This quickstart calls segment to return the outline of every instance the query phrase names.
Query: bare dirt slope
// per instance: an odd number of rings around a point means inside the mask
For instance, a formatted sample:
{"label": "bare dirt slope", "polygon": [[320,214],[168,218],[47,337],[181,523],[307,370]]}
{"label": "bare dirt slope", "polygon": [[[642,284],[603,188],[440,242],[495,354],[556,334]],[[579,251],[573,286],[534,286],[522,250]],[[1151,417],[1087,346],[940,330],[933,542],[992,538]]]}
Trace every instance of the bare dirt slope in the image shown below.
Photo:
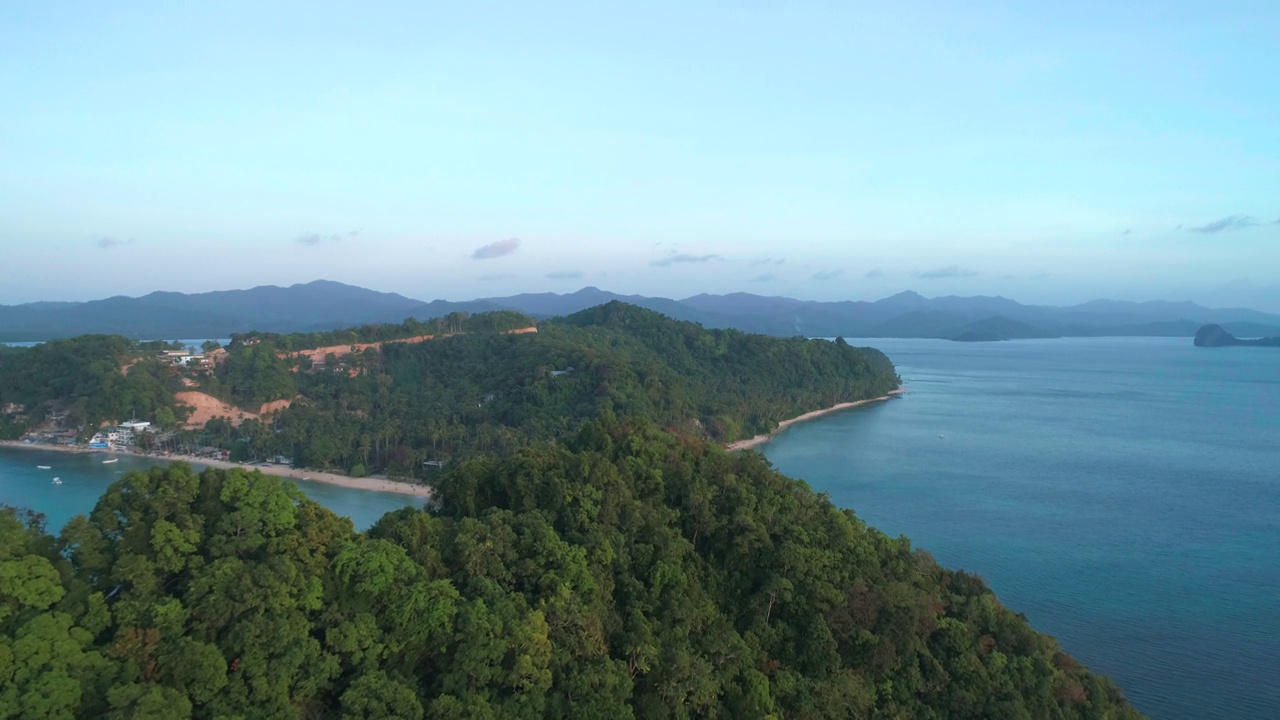
{"label": "bare dirt slope", "polygon": [[[435,339],[448,337],[455,333],[444,333],[437,335],[425,335],[395,340],[320,347],[312,349],[301,350],[290,353],[280,353],[281,357],[308,357],[313,364],[322,363],[327,355],[331,353],[340,359],[354,353],[361,352],[369,348],[379,348],[384,345],[401,343],[413,344]],[[537,333],[537,326],[514,329],[506,332],[506,334],[514,334]]]}
{"label": "bare dirt slope", "polygon": [[252,419],[288,408],[294,400],[284,399],[265,403],[255,412],[246,411],[202,392],[194,391],[175,392],[175,401],[193,409],[186,422],[186,428],[191,429],[201,428],[210,420],[216,417],[228,418],[233,425],[238,425],[245,420]]}

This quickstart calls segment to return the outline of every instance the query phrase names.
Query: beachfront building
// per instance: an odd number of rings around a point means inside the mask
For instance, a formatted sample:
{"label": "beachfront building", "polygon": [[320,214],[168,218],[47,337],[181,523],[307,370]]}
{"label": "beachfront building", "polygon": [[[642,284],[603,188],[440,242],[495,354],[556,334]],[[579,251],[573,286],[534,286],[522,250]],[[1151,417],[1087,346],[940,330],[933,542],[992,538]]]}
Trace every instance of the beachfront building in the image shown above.
{"label": "beachfront building", "polygon": [[101,429],[89,440],[89,447],[96,449],[121,449],[129,447],[135,443],[137,434],[149,431],[151,423],[147,421],[141,421],[134,419],[118,425]]}

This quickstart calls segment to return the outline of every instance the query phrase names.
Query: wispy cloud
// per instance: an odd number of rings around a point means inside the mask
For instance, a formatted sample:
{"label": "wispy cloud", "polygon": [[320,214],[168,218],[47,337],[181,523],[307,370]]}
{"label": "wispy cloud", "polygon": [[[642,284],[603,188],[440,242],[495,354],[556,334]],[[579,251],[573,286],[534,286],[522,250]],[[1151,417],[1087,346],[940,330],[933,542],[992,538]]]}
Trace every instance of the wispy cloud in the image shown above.
{"label": "wispy cloud", "polygon": [[822,281],[838,279],[844,271],[840,269],[835,269],[837,270],[820,271],[813,274],[812,279]]}
{"label": "wispy cloud", "polygon": [[1233,215],[1199,226],[1188,228],[1192,232],[1203,234],[1216,234],[1222,232],[1240,230],[1269,225],[1280,225],[1280,218],[1273,222],[1262,222],[1251,216],[1245,215]]}
{"label": "wispy cloud", "polygon": [[132,243],[133,239],[121,239],[109,236],[105,236],[98,238],[95,242],[96,246],[101,249],[107,250],[111,249]]}
{"label": "wispy cloud", "polygon": [[872,279],[879,278],[883,278],[885,275],[882,269],[877,268],[868,271],[864,275],[865,278]]}
{"label": "wispy cloud", "polygon": [[979,275],[976,271],[971,270],[954,265],[914,273],[916,278],[929,280],[938,279],[965,278]]}
{"label": "wispy cloud", "polygon": [[774,273],[764,273],[750,279],[750,282],[759,283],[765,283],[773,281],[776,277]]}
{"label": "wispy cloud", "polygon": [[472,254],[472,258],[478,260],[491,259],[506,256],[516,252],[522,242],[517,238],[509,238],[484,245],[476,249]]}
{"label": "wispy cloud", "polygon": [[781,265],[786,262],[786,258],[760,258],[749,261],[749,265],[753,266],[768,265]]}
{"label": "wispy cloud", "polygon": [[721,256],[713,254],[701,255],[697,256],[683,253],[678,253],[651,262],[650,264],[655,267],[668,267],[676,264],[695,263],[702,263],[723,260]]}
{"label": "wispy cloud", "polygon": [[336,242],[342,239],[343,236],[338,234],[331,234],[327,235],[313,232],[298,236],[295,240],[297,243],[313,247],[318,246],[327,242]]}
{"label": "wispy cloud", "polygon": [[554,271],[546,274],[547,279],[560,280],[580,279],[584,277],[584,273],[582,271],[570,270],[566,270],[562,271]]}

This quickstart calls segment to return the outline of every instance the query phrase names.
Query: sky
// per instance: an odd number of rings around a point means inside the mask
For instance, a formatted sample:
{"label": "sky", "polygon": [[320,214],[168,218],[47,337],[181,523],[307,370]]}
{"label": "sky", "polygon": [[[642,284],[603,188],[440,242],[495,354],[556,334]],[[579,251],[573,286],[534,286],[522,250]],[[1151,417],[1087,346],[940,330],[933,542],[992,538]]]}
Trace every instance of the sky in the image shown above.
{"label": "sky", "polygon": [[909,288],[927,295],[1002,295],[1026,302],[1061,304],[1097,298],[1191,300],[1280,311],[1280,2],[965,2],[876,3],[740,0],[627,3],[290,3],[136,3],[0,3],[0,304],[290,284],[324,278],[425,299],[459,299],[596,286],[619,292],[673,297],[739,291],[822,300],[879,298]]}

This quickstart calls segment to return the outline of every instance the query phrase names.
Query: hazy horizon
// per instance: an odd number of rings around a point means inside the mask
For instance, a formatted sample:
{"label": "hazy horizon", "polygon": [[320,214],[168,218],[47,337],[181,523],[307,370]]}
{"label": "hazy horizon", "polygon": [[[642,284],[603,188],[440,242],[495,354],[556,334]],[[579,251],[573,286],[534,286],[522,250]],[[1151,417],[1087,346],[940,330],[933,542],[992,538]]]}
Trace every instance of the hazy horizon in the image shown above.
{"label": "hazy horizon", "polygon": [[418,298],[466,299],[597,286],[621,293],[671,297],[740,291],[817,300],[875,299],[910,288],[925,295],[1002,295],[1030,304],[1069,305],[1094,299],[1165,300],[1280,311],[1280,53],[1280,4],[1133,3],[1092,7],[1005,3],[967,11],[935,2],[916,7],[855,9],[832,3],[777,4],[745,1],[603,9],[587,3],[437,7],[395,2],[363,7],[230,3],[207,9],[138,3],[27,5],[0,7],[0,92],[11,101],[0,121],[0,304],[290,284],[324,278]]}
{"label": "hazy horizon", "polygon": [[[512,293],[447,297],[400,292],[383,288],[341,283],[349,286],[377,292],[392,293],[425,303],[434,301],[461,302],[509,297],[524,294],[554,293],[560,295],[569,295],[590,290],[597,290],[625,296],[638,296],[683,301],[702,294],[720,295],[747,294],[765,297],[788,298],[803,301],[828,302],[850,301],[857,302],[877,302],[900,294],[915,293],[929,299],[948,297],[977,297],[982,296],[1007,299],[1029,306],[1064,307],[1083,304],[1092,301],[1126,301],[1122,298],[1094,297],[1071,303],[1038,303],[995,293],[976,293],[965,295],[924,293],[915,288],[907,287],[890,293],[862,296],[853,295],[829,300],[772,293],[762,293],[749,288],[721,293],[707,293],[699,292],[686,295],[665,295],[625,292],[607,286],[585,285],[569,289],[521,291]],[[181,292],[189,294],[208,292],[251,290],[260,287],[273,287],[286,288],[320,282],[341,282],[326,278],[318,278],[314,280],[288,284],[268,283],[260,285],[237,287],[221,287],[203,291],[160,289],[134,295],[122,294],[106,297],[95,297],[84,300],[68,300],[64,298],[47,298],[36,302],[89,302],[117,297],[137,298],[157,292]],[[1280,314],[1280,309],[1262,306],[1234,305],[1210,305],[1203,306],[1212,309],[1241,309]],[[1196,302],[1185,298],[1151,298],[1128,301],[1133,302]],[[0,306],[16,306],[28,303],[0,304]]]}

